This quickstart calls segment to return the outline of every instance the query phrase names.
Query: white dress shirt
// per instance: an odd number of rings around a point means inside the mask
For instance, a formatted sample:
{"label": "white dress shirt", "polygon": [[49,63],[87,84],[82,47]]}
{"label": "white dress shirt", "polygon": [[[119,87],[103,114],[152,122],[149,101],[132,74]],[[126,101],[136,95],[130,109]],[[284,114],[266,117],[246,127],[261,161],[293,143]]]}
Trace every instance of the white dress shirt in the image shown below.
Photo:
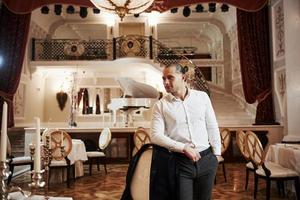
{"label": "white dress shirt", "polygon": [[221,155],[221,149],[220,134],[214,111],[209,97],[205,92],[188,89],[188,93],[183,101],[175,97],[171,94],[167,95],[155,104],[153,108],[153,113],[151,127],[151,142],[169,149],[169,150],[177,152],[183,152],[184,146],[188,144],[192,145],[199,152],[204,150],[211,146],[215,155]]}

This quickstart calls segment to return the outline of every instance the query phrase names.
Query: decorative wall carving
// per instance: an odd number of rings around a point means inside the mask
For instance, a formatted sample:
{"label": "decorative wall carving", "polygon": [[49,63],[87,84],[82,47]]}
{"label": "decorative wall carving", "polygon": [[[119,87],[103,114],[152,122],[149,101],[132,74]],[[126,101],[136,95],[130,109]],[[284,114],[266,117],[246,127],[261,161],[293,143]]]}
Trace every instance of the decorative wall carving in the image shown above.
{"label": "decorative wall carving", "polygon": [[272,16],[273,36],[273,45],[274,53],[273,51],[274,56],[274,60],[277,60],[283,58],[285,55],[285,43],[284,24],[284,20],[283,1],[281,0],[279,2],[273,6],[272,11]]}
{"label": "decorative wall carving", "polygon": [[47,36],[47,32],[41,27],[36,23],[33,21],[31,21],[30,28],[30,34],[31,38],[40,39],[45,39]]}
{"label": "decorative wall carving", "polygon": [[25,100],[25,94],[26,85],[24,83],[20,82],[19,86],[15,94],[13,103],[14,105],[14,115],[15,119],[25,118],[24,117]]}
{"label": "decorative wall carving", "polygon": [[286,96],[286,72],[285,67],[281,67],[281,68],[275,70],[274,76],[275,78],[274,77],[275,84],[274,82],[275,87],[275,91],[277,99],[278,99],[280,111],[281,112],[281,116],[284,116],[284,107]]}
{"label": "decorative wall carving", "polygon": [[232,49],[231,53],[232,61],[232,78],[233,80],[238,79],[240,79],[241,82],[241,76],[240,63],[239,52],[238,41],[236,37],[231,43]]}

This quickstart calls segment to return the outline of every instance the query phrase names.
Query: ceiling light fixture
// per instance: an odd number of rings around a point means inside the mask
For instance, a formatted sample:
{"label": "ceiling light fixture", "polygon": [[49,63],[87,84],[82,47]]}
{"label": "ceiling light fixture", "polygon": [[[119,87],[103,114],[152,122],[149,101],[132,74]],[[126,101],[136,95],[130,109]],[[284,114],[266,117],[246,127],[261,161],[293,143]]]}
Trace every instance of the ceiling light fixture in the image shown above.
{"label": "ceiling light fixture", "polygon": [[204,7],[200,4],[198,4],[195,8],[196,12],[199,13],[204,12]]}
{"label": "ceiling light fixture", "polygon": [[55,4],[54,7],[54,11],[56,15],[61,15],[62,9],[62,5],[58,4]]}
{"label": "ceiling light fixture", "polygon": [[79,14],[81,18],[86,18],[88,14],[87,8],[85,7],[80,7],[80,11]]}
{"label": "ceiling light fixture", "polygon": [[178,8],[173,8],[169,11],[172,11],[170,12],[174,14],[178,12]]}
{"label": "ceiling light fixture", "polygon": [[70,14],[74,14],[75,10],[75,8],[71,5],[69,5],[66,10],[67,13]]}
{"label": "ceiling light fixture", "polygon": [[187,17],[190,16],[191,12],[190,8],[187,6],[185,6],[183,10],[183,16]]}
{"label": "ceiling light fixture", "polygon": [[41,13],[44,14],[48,14],[49,13],[49,9],[48,6],[43,6],[41,9]]}
{"label": "ceiling light fixture", "polygon": [[226,4],[222,4],[221,9],[222,12],[228,12],[229,8],[230,7]]}
{"label": "ceiling light fixture", "polygon": [[91,1],[97,8],[102,9],[108,12],[117,14],[121,19],[121,22],[127,14],[138,14],[144,11],[149,7],[151,6],[154,0],[91,0]]}
{"label": "ceiling light fixture", "polygon": [[93,9],[93,13],[95,14],[99,14],[100,13],[100,9],[94,8]]}
{"label": "ceiling light fixture", "polygon": [[209,12],[215,12],[216,10],[216,3],[209,3]]}

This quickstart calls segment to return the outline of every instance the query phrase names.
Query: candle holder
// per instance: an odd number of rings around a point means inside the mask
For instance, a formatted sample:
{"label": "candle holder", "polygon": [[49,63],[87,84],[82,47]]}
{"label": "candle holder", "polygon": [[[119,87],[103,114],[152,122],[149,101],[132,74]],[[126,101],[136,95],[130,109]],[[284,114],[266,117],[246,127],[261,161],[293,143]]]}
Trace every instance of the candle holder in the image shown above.
{"label": "candle holder", "polygon": [[0,164],[0,199],[3,200],[7,200],[8,198],[8,196],[9,190],[6,183],[5,184],[5,179],[7,179],[10,174],[10,170],[9,172],[8,167],[6,161],[1,161]]}
{"label": "candle holder", "polygon": [[40,188],[45,187],[45,183],[46,182],[42,181],[43,177],[42,174],[43,174],[45,170],[42,170],[39,172],[32,171],[32,183],[29,184],[29,188],[30,187],[34,189],[36,189]]}
{"label": "candle holder", "polygon": [[29,145],[30,155],[32,159],[34,157],[35,149],[35,145],[34,144],[31,144]]}
{"label": "candle holder", "polygon": [[50,140],[50,136],[48,135],[44,138],[46,138],[45,145],[43,147],[44,156],[42,157],[45,170],[44,178],[45,180],[46,185],[45,186],[45,192],[46,198],[48,194],[49,182],[49,168],[51,163],[52,157],[51,147]]}
{"label": "candle holder", "polygon": [[[37,189],[38,188],[44,187],[46,182],[42,181],[42,173],[44,173],[44,170],[42,170],[39,172],[32,171],[32,183],[29,184],[29,187]],[[30,152],[31,157],[33,157],[35,153],[35,146],[36,145],[32,144],[29,146]]]}

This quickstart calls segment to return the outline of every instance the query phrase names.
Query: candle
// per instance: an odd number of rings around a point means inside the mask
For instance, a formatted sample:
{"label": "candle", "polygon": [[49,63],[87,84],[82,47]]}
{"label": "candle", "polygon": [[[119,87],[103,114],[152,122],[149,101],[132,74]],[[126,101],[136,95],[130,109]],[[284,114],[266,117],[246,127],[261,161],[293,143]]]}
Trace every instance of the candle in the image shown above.
{"label": "candle", "polygon": [[35,117],[36,127],[35,143],[35,148],[34,165],[34,170],[37,174],[38,173],[41,171],[41,157],[40,153],[41,155],[40,142],[40,119],[37,117]]}
{"label": "candle", "polygon": [[4,101],[2,113],[2,118],[1,135],[1,154],[0,161],[6,161],[7,144],[7,103]]}

